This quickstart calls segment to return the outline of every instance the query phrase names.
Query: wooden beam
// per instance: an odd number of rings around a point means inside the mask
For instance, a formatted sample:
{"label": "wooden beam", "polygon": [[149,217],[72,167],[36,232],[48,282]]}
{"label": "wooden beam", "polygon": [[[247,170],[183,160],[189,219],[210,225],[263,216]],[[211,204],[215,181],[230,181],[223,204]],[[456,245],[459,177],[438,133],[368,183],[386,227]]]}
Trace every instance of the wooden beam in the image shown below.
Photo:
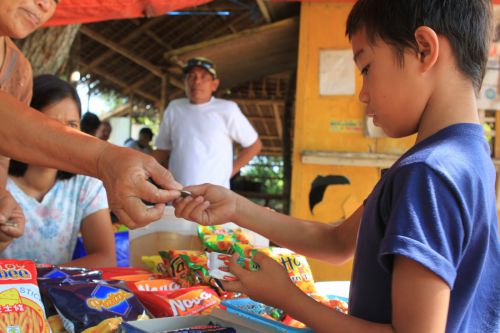
{"label": "wooden beam", "polygon": [[283,132],[283,130],[282,121],[280,112],[277,105],[275,104],[273,104],[273,111],[275,120],[276,128],[278,134],[281,139]]}
{"label": "wooden beam", "polygon": [[302,163],[307,164],[332,165],[354,166],[387,168],[391,166],[401,155],[390,154],[374,153],[352,152],[317,151],[303,151],[301,154],[301,159]]}
{"label": "wooden beam", "polygon": [[147,73],[149,74],[145,75],[139,80],[135,82],[127,88],[123,90],[123,95],[128,95],[133,91],[137,89],[145,83],[150,80],[154,77],[151,73]]}
{"label": "wooden beam", "polygon": [[285,100],[273,99],[262,99],[254,98],[256,99],[250,98],[226,98],[233,101],[238,104],[243,105],[258,105],[256,104],[263,105],[272,105],[283,106],[285,102],[283,101]]}
{"label": "wooden beam", "polygon": [[[121,40],[119,42],[120,45],[123,45],[131,41],[135,38],[139,37],[143,32],[148,30],[152,26],[161,21],[162,17],[159,17],[148,20],[148,21]],[[87,72],[91,68],[96,66],[110,57],[115,53],[111,48],[96,58],[86,66],[82,68],[81,72]]]}
{"label": "wooden beam", "polygon": [[168,51],[164,53],[164,57],[169,60],[173,57],[186,53],[225,42],[236,40],[263,32],[289,26],[298,23],[298,18],[290,18],[277,22],[265,25],[257,28],[244,30],[238,33],[209,40]]}
{"label": "wooden beam", "polygon": [[116,108],[116,109],[106,113],[105,113],[99,117],[103,121],[110,119],[110,118],[122,116],[132,111],[132,108],[130,104],[128,103],[127,103]]}
{"label": "wooden beam", "polygon": [[161,78],[164,74],[161,68],[153,64],[137,55],[136,55],[131,52],[126,48],[120,45],[92,30],[86,26],[82,26],[79,31],[81,32],[90,38],[109,48],[130,60],[135,63],[143,67],[148,70],[155,75]]}
{"label": "wooden beam", "polygon": [[265,4],[264,0],[256,0],[256,2],[260,11],[265,22],[270,23],[273,21],[266,3]]}
{"label": "wooden beam", "polygon": [[[128,88],[128,84],[114,77],[110,74],[104,71],[94,67],[93,72],[94,73],[106,79],[120,87],[121,89],[125,89]],[[131,93],[134,93],[143,97],[149,100],[153,103],[155,104],[158,102],[158,98],[155,96],[141,90],[137,89],[138,90],[131,91]]]}

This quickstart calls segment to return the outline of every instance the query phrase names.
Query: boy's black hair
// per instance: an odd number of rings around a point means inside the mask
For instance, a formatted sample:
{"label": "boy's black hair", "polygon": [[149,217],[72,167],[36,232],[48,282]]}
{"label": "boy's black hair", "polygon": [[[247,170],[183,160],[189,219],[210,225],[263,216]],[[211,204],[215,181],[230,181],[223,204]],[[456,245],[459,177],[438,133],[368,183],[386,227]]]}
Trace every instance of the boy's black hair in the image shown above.
{"label": "boy's black hair", "polygon": [[[72,85],[67,82],[60,79],[56,76],[48,74],[44,74],[34,78],[33,83],[33,96],[30,105],[33,108],[39,111],[50,105],[58,102],[66,98],[70,98],[74,100],[78,108],[80,117],[81,115],[81,104],[80,99],[76,90]],[[20,177],[24,176],[27,169],[28,165],[22,162],[11,159],[8,171],[9,175]],[[75,174],[59,170],[55,179],[63,180],[72,178]]]}
{"label": "boy's black hair", "polygon": [[363,27],[371,44],[375,44],[377,37],[395,48],[398,60],[402,64],[404,50],[408,48],[418,53],[418,47],[414,34],[416,29],[421,26],[427,26],[448,39],[452,47],[458,67],[473,83],[477,93],[480,89],[485,72],[490,43],[492,28],[492,13],[491,0],[358,0],[349,15],[346,26],[346,35],[350,38]]}
{"label": "boy's black hair", "polygon": [[80,124],[80,129],[81,131],[90,135],[95,136],[97,130],[101,124],[99,117],[95,114],[91,112],[85,112],[81,119]]}
{"label": "boy's black hair", "polygon": [[144,135],[148,135],[151,140],[153,137],[153,133],[151,129],[147,127],[143,127],[139,132],[139,135],[143,134]]}

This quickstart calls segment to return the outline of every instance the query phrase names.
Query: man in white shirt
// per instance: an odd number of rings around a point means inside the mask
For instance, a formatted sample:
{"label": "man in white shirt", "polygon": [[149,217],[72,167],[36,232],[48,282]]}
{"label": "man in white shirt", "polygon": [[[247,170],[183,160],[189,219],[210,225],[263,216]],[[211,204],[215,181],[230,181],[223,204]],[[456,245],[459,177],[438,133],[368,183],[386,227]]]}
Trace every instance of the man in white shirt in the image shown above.
{"label": "man in white shirt", "polygon": [[[177,181],[186,186],[204,183],[210,183],[220,185],[229,188],[230,179],[261,150],[262,145],[257,133],[248,120],[243,114],[236,103],[213,97],[213,93],[217,90],[220,82],[217,77],[215,67],[211,61],[205,58],[198,57],[188,60],[184,69],[187,98],[176,99],[170,102],[165,112],[155,144],[158,149],[152,154],[161,164],[169,160],[169,169]],[[234,160],[233,158],[233,140],[243,147]]]}

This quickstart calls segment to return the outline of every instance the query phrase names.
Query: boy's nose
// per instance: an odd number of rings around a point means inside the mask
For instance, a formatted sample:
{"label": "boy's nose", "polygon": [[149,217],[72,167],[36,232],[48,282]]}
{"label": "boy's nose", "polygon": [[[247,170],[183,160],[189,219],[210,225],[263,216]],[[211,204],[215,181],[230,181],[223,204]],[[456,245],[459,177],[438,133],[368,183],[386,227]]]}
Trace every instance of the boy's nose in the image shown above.
{"label": "boy's nose", "polygon": [[359,94],[359,101],[365,104],[368,104],[369,100],[369,96],[367,90],[365,88],[364,83],[362,87],[362,88]]}

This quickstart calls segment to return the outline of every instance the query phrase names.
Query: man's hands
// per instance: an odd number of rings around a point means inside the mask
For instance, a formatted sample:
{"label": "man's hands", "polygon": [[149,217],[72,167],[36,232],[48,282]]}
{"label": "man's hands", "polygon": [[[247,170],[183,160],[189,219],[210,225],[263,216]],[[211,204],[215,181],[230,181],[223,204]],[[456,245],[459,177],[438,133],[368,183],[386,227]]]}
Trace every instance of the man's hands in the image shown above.
{"label": "man's hands", "polygon": [[[151,222],[161,218],[165,204],[179,197],[182,185],[176,182],[171,173],[163,167],[152,157],[130,149],[109,145],[100,154],[97,164],[98,176],[103,182],[106,189],[110,208],[117,217],[121,223],[132,229],[146,225]],[[141,200],[154,203],[154,207],[147,207]],[[158,188],[148,181],[149,177],[161,188]]]}
{"label": "man's hands", "polygon": [[249,271],[241,267],[237,262],[238,254],[233,255],[230,266],[230,271],[239,279],[236,281],[223,281],[222,284],[227,291],[235,291],[244,293],[254,300],[279,308],[283,306],[284,301],[290,297],[294,293],[302,293],[293,283],[284,267],[269,257],[261,253],[257,253],[252,260],[261,266],[257,272]]}
{"label": "man's hands", "polygon": [[[0,189],[0,251],[3,251],[10,243],[14,239],[19,237],[23,235],[25,226],[25,219],[22,211],[19,205],[14,199],[9,192],[4,189]],[[4,224],[8,221],[13,224]]]}
{"label": "man's hands", "polygon": [[209,184],[202,184],[204,185],[190,186],[184,189],[192,192],[193,196],[189,196],[185,198],[179,198],[174,201],[175,213],[176,216],[182,218],[204,225],[215,225],[233,221],[234,222],[237,214],[238,202],[238,195],[223,187]]}

